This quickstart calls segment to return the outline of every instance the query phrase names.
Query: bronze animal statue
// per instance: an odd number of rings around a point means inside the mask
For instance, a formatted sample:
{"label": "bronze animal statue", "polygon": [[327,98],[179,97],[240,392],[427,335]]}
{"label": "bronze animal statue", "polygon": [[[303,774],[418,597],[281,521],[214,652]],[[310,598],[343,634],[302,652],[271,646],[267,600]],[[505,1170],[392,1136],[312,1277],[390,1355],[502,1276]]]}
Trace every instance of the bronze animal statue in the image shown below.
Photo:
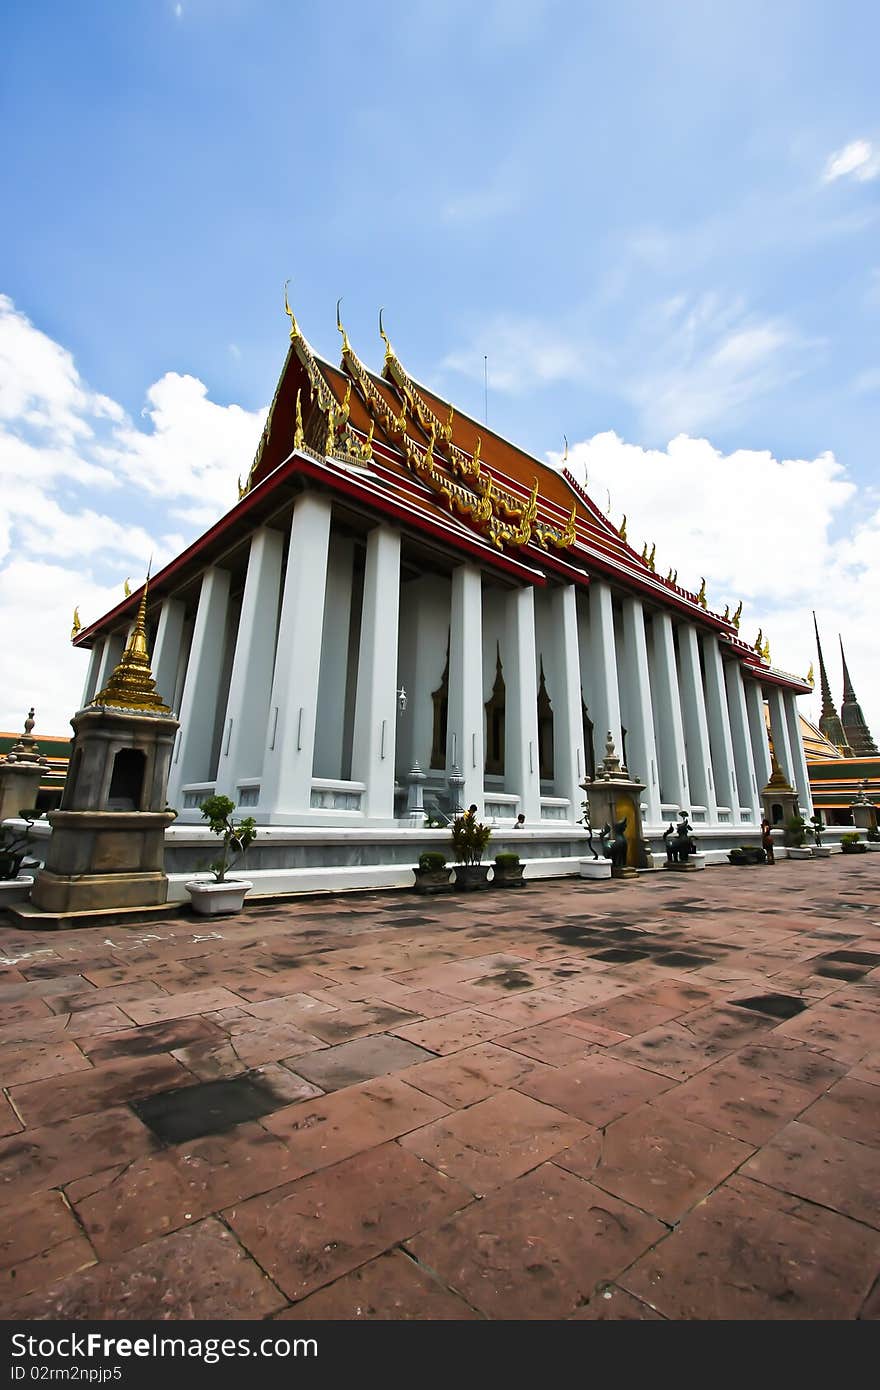
{"label": "bronze animal statue", "polygon": [[691,834],[691,829],[686,812],[681,812],[678,827],[671,822],[663,836],[665,842],[667,859],[667,863],[686,863],[689,854],[696,853],[697,849],[696,843]]}
{"label": "bronze animal statue", "polygon": [[611,860],[612,868],[621,868],[625,866],[627,855],[627,842],[625,831],[627,824],[627,818],[625,817],[613,824],[613,829],[606,823],[600,834],[603,856]]}

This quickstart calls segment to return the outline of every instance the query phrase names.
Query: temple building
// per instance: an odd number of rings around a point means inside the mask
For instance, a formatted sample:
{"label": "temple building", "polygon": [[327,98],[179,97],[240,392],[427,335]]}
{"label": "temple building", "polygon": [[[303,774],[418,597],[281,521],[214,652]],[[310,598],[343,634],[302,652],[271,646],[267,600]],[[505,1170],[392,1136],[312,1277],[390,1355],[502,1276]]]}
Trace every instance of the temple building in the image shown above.
{"label": "temple building", "polygon": [[[179,718],[167,800],[180,814],[166,834],[166,861],[173,887],[207,857],[199,803],[212,792],[226,794],[256,819],[261,831],[248,857],[248,874],[267,891],[300,886],[402,884],[421,850],[447,842],[423,817],[421,802],[436,827],[458,808],[474,803],[495,828],[493,848],[516,847],[537,873],[568,873],[582,851],[582,783],[601,763],[609,731],[620,758],[645,785],[641,806],[645,838],[659,848],[663,826],[686,808],[703,847],[720,851],[756,833],[771,765],[763,708],[767,703],[776,756],[806,815],[813,809],[795,698],[811,690],[806,680],[775,668],[761,637],[751,646],[739,634],[739,614],[710,609],[704,587],[692,593],[655,569],[654,549],[634,549],[567,470],[551,468],[456,409],[408,375],[383,331],[385,366],[376,374],[358,358],[341,323],[341,362],[335,366],[314,354],[288,305],[290,345],[255,458],[233,508],[151,580],[147,629],[157,690]],[[83,703],[88,705],[118,662],[141,597],[140,590],[75,635],[76,645],[92,649]]]}
{"label": "temple building", "polygon": [[853,688],[846,661],[842,642],[839,638],[840,645],[844,687],[841,709],[841,722],[846,740],[854,757],[877,757],[878,750],[869,730]]}
{"label": "temple building", "polygon": [[802,737],[806,753],[811,793],[815,809],[821,811],[828,825],[846,827],[853,825],[852,803],[864,792],[875,804],[880,805],[880,757],[855,694],[840,639],[843,680],[843,702],[838,716],[832,697],[816,625],[822,701],[822,711],[818,730],[801,716]]}

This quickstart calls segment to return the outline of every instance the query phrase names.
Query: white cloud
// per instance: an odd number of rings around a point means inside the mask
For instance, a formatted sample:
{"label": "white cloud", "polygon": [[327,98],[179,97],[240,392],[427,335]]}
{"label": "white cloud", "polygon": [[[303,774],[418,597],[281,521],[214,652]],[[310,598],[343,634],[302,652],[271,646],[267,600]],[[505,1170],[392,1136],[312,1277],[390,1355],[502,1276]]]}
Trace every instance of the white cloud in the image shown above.
{"label": "white cloud", "polygon": [[850,176],[861,182],[869,181],[880,175],[880,153],[875,150],[871,142],[865,139],[856,139],[830,156],[827,162],[823,175],[823,181],[827,183]]}
{"label": "white cloud", "polygon": [[[802,675],[814,659],[811,610],[816,609],[837,705],[841,699],[841,682],[836,661],[836,633],[842,633],[852,677],[875,736],[880,736],[880,649],[875,639],[876,613],[880,608],[880,512],[870,492],[860,491],[830,452],[811,459],[778,459],[766,451],[740,450],[724,455],[706,439],[678,436],[663,449],[647,449],[627,443],[609,431],[571,446],[568,464],[577,477],[587,476],[590,494],[604,508],[607,492],[611,493],[613,522],[618,525],[626,512],[628,541],[637,550],[657,542],[657,571],[678,570],[679,583],[696,591],[705,575],[710,605],[719,612],[743,599],[742,636],[753,641],[760,626],[769,637],[774,663]],[[548,458],[558,466],[561,456],[552,454]]]}
{"label": "white cloud", "polygon": [[871,394],[880,391],[880,367],[874,367],[863,371],[857,375],[852,384],[852,389],[855,394]]}
{"label": "white cloud", "polygon": [[484,378],[484,354],[488,361],[489,389],[515,395],[528,387],[565,381],[584,383],[594,368],[595,351],[591,345],[581,344],[564,330],[555,330],[539,320],[500,314],[482,326],[465,346],[448,354],[440,364],[441,370],[462,375],[482,385]]}
{"label": "white cloud", "polygon": [[266,414],[210,402],[205,385],[193,377],[168,373],[148,390],[144,425],[136,425],[117,402],[90,389],[81,379],[71,353],[34,326],[6,296],[0,296],[0,627],[4,640],[4,678],[0,691],[0,727],[17,729],[29,704],[35,704],[43,732],[63,732],[79,701],[87,654],[68,646],[73,609],[78,604],[83,622],[92,621],[120,601],[125,576],[138,583],[151,555],[158,568],[234,504],[237,474],[249,468]]}

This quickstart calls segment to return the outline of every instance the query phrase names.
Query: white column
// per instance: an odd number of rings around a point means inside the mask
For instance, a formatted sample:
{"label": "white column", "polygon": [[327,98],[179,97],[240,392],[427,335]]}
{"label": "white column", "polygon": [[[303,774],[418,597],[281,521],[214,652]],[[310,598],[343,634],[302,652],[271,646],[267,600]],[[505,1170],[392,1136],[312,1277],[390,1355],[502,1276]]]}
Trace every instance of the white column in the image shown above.
{"label": "white column", "polygon": [[111,634],[105,639],[103,651],[97,671],[95,693],[99,693],[106,685],[112,672],[121,658],[125,645],[125,636],[121,634]]}
{"label": "white column", "polygon": [[310,811],[315,730],[331,513],[330,499],[320,494],[307,492],[297,499],[292,519],[271,694],[261,784],[259,819],[284,823]]}
{"label": "white column", "polygon": [[152,668],[157,690],[166,704],[173,707],[185,617],[185,606],[182,601],[166,597],[161,606],[156,637],[152,654]]}
{"label": "white column", "polygon": [[669,614],[657,611],[653,618],[653,657],[652,688],[656,718],[655,731],[660,777],[662,802],[690,809],[690,798],[678,676],[672,624]]}
{"label": "white column", "polygon": [[480,571],[467,563],[453,570],[450,616],[449,689],[447,731],[447,773],[456,765],[465,780],[461,793],[464,808],[475,803],[482,812],[484,789],[484,723],[482,663],[482,583]]}
{"label": "white column", "polygon": [[178,741],[172,761],[168,795],[170,804],[178,802],[182,786],[212,779],[211,757],[224,652],[229,601],[230,573],[212,566],[203,573],[188,666],[181,703]]}
{"label": "white column", "polygon": [[505,682],[506,692],[505,715],[505,789],[520,797],[519,807],[529,825],[539,825],[541,818],[538,732],[534,592],[530,586],[508,592],[505,601]]}
{"label": "white column", "polygon": [[793,784],[797,789],[800,806],[806,811],[808,816],[813,814],[813,807],[808,774],[808,767],[806,759],[795,695],[793,691],[783,691],[783,702],[793,766]]}
{"label": "white column", "polygon": [[[751,809],[751,823],[757,825],[760,820],[761,805],[747,711],[745,688],[740,664],[736,661],[730,661],[724,666],[731,734],[736,768],[737,810],[747,808]],[[734,823],[739,823],[741,818],[737,815]]]}
{"label": "white column", "polygon": [[334,533],[331,537],[325,600],[319,686],[319,700],[315,739],[314,776],[340,780],[342,773],[352,597],[354,548],[352,540]]}
{"label": "white column", "polygon": [[760,795],[769,780],[771,769],[769,745],[761,687],[756,681],[744,677],[744,684],[751,742],[760,805]]}
{"label": "white column", "polygon": [[702,641],[706,707],[716,804],[730,808],[730,825],[739,825],[739,804],[732,734],[727,702],[723,664],[718,639],[714,633],[704,634]]}
{"label": "white column", "polygon": [[261,774],[274,660],[277,617],[283,555],[283,534],[261,527],[252,536],[224,724],[222,729],[216,791],[239,803],[238,784],[242,778],[256,778]]}
{"label": "white column", "polygon": [[712,772],[707,715],[702,680],[697,631],[691,623],[682,623],[678,628],[679,675],[689,784],[692,803],[706,807],[708,823],[717,823],[717,808]]}
{"label": "white column", "polygon": [[590,713],[595,729],[597,769],[603,759],[607,733],[611,732],[617,754],[622,758],[622,741],[612,597],[610,587],[604,581],[592,579],[589,590],[589,665]]}
{"label": "white column", "polygon": [[643,609],[640,599],[633,595],[623,599],[623,668],[622,676],[629,698],[627,749],[628,764],[631,774],[637,775],[647,784],[643,799],[647,807],[647,823],[655,826],[661,822],[659,775],[652,712],[652,696],[649,672]]}
{"label": "white column", "polygon": [[396,728],[397,716],[397,659],[400,579],[400,533],[386,526],[378,526],[368,534],[361,624],[352,759],[352,779],[367,784],[361,808],[370,819],[393,820]]}
{"label": "white column", "polygon": [[574,822],[579,821],[584,793],[579,785],[586,776],[585,751],[583,747],[583,725],[576,599],[577,593],[574,584],[554,588],[551,598],[553,661],[556,679],[553,702],[554,726],[554,784],[556,795],[570,800],[569,819]]}
{"label": "white column", "polygon": [[81,707],[85,707],[89,704],[100,687],[98,685],[98,677],[102,664],[106,645],[109,638],[97,638],[91,650],[82,696]]}
{"label": "white column", "polygon": [[795,783],[792,752],[790,744],[782,689],[774,684],[769,690],[767,700],[770,717],[770,727],[776,759],[790,784],[794,787]]}

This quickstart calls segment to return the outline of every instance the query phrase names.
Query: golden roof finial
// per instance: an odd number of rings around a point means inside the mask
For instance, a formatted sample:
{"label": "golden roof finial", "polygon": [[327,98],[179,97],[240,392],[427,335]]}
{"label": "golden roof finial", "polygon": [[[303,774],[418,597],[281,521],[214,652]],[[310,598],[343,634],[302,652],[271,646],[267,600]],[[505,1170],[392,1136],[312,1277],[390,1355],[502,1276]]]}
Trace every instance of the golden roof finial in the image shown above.
{"label": "golden roof finial", "polygon": [[172,713],[156,690],[151,670],[146,635],[146,617],[149,574],[143,588],[135,622],[120,660],[102,691],[90,702],[92,707],[109,707],[163,714]]}
{"label": "golden roof finial", "polygon": [[289,318],[291,323],[290,340],[294,341],[302,336],[294,314],[289,305],[287,288],[289,284],[289,279],[285,281],[284,292],[284,309]]}
{"label": "golden roof finial", "polygon": [[247,486],[242,484],[240,473],[237,477],[237,483],[238,499],[240,500],[247,494]]}
{"label": "golden roof finial", "polygon": [[672,579],[673,571],[671,566],[666,576],[666,582],[672,584]]}
{"label": "golden roof finial", "polygon": [[70,641],[74,640],[82,628],[82,623],[80,617],[78,605],[73,610],[73,622],[70,637]]}
{"label": "golden roof finial", "polygon": [[740,600],[737,608],[733,614],[731,620],[735,630],[739,631],[741,615],[742,615],[743,602]]}
{"label": "golden roof finial", "polygon": [[302,416],[301,388],[297,390],[295,416],[295,431],[293,445],[295,450],[303,449],[304,443],[304,436]]}
{"label": "golden roof finial", "polygon": [[641,554],[641,560],[647,564],[648,554],[648,546],[646,541]]}
{"label": "golden roof finial", "polygon": [[478,435],[472,457],[472,462],[479,472],[481,445],[481,437]]}
{"label": "golden roof finial", "polygon": [[452,431],[454,415],[454,406],[450,403],[448,419],[442,431],[445,442],[450,442],[452,438]]}
{"label": "golden roof finial", "polygon": [[380,307],[379,314],[379,333],[385,345],[385,359],[386,363],[394,359],[394,354],[389,340],[384,330],[383,321],[383,314],[384,310]]}
{"label": "golden roof finial", "polygon": [[620,538],[624,543],[627,539],[627,516],[625,513],[623,516],[621,525],[619,529],[619,534]]}
{"label": "golden roof finial", "polygon": [[567,461],[569,456],[569,446],[566,434],[563,435],[564,443],[564,450],[562,458],[562,462],[564,465]]}
{"label": "golden roof finial", "polygon": [[725,621],[730,621],[729,603],[725,605],[723,617]]}
{"label": "golden roof finial", "polygon": [[656,543],[653,543],[647,562],[649,569],[653,572],[655,572]]}
{"label": "golden roof finial", "polygon": [[123,587],[124,589],[124,596],[127,598],[131,596],[131,590],[129,578],[127,577],[124,581]]}
{"label": "golden roof finial", "polygon": [[707,609],[706,586],[705,577],[701,577],[701,586],[697,596],[697,601],[703,609]]}
{"label": "golden roof finial", "polygon": [[371,416],[370,420],[368,433],[362,449],[363,459],[370,460],[373,455],[373,441],[375,425],[375,421]]}
{"label": "golden roof finial", "polygon": [[337,299],[337,327],[342,336],[343,342],[343,353],[350,351],[350,346],[346,331],[343,326],[341,320],[341,306],[342,298]]}
{"label": "golden roof finial", "polygon": [[677,585],[678,572],[676,568],[674,572],[672,581],[673,585]]}
{"label": "golden roof finial", "polygon": [[754,649],[759,656],[763,656],[763,630],[759,628],[758,634],[754,645]]}
{"label": "golden roof finial", "polygon": [[771,661],[771,657],[769,639],[765,639],[763,651],[762,653],[763,659],[769,663]]}
{"label": "golden roof finial", "polygon": [[815,686],[814,667],[813,661],[811,662],[806,679],[811,688]]}

